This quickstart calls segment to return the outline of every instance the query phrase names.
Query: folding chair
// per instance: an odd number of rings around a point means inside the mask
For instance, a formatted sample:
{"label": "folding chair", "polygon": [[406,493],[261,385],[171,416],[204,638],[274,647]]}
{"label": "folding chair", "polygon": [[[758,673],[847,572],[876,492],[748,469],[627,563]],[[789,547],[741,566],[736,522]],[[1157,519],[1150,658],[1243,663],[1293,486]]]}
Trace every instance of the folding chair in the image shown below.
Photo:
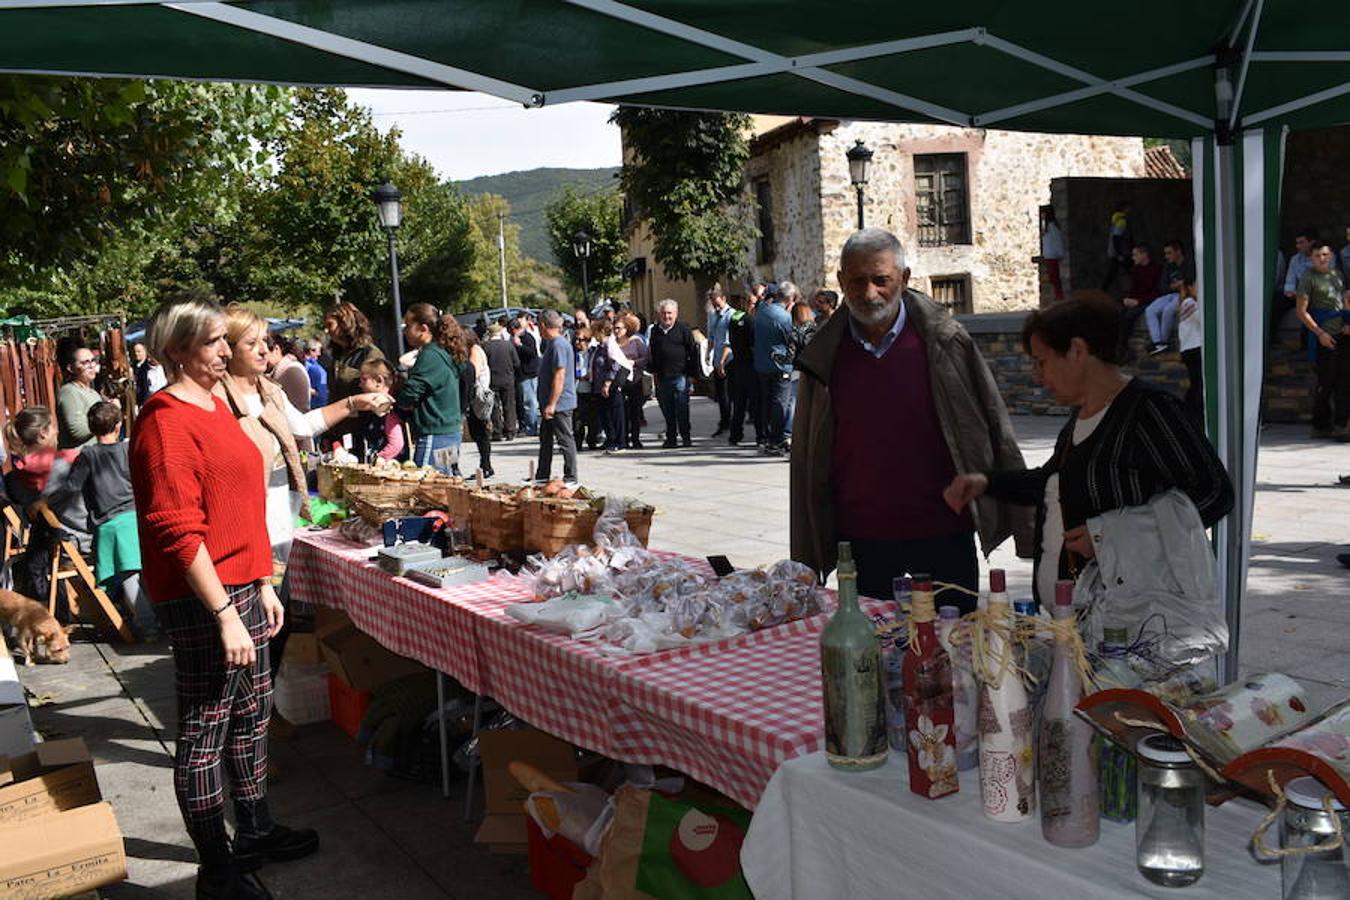
{"label": "folding chair", "polygon": [[94,573],[85,560],[75,541],[65,536],[67,532],[45,502],[38,501],[36,512],[58,535],[53,545],[48,596],[49,611],[55,614],[58,592],[64,590],[72,617],[86,616],[102,633],[119,635],[126,642],[135,642],[134,633],[105,592],[99,587]]}

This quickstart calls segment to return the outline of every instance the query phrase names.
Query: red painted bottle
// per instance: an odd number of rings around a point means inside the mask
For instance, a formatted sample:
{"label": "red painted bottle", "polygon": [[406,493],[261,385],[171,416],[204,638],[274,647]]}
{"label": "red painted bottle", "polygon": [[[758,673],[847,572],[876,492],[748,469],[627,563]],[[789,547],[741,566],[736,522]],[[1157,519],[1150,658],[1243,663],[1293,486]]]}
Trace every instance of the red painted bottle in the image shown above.
{"label": "red painted bottle", "polygon": [[910,616],[915,628],[915,635],[908,647],[903,666],[910,789],[921,796],[935,799],[958,791],[954,705],[953,671],[950,658],[938,641],[934,595],[930,576],[914,574]]}

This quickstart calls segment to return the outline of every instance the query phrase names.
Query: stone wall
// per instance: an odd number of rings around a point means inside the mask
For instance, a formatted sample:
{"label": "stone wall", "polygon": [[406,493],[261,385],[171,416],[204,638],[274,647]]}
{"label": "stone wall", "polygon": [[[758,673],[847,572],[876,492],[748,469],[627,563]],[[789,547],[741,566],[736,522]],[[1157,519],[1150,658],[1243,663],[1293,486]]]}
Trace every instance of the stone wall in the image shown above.
{"label": "stone wall", "polygon": [[[1044,388],[1035,383],[1029,358],[1021,348],[1021,330],[1027,311],[1010,313],[961,316],[957,317],[976,342],[990,366],[1005,403],[1014,415],[1067,415],[1068,410],[1057,406]],[[1263,398],[1263,420],[1269,422],[1308,422],[1311,418],[1313,372],[1303,353],[1298,325],[1291,314],[1283,322],[1275,344],[1268,355]],[[1153,358],[1147,355],[1149,340],[1144,321],[1141,317],[1130,342],[1136,361],[1125,370],[1154,384],[1163,384],[1182,397],[1187,387],[1187,373],[1178,353],[1169,352]]]}
{"label": "stone wall", "polygon": [[[749,160],[746,169],[747,186],[753,193],[753,184],[766,177],[769,184],[774,235],[774,251],[772,259],[761,262],[757,258],[756,240],[746,246],[746,258],[755,277],[768,281],[792,280],[807,294],[820,286],[833,286],[832,273],[828,285],[824,281],[821,203],[821,169],[815,127],[809,127]],[[746,205],[748,214],[754,215],[754,203]]]}
{"label": "stone wall", "polygon": [[[817,285],[834,286],[840,247],[856,226],[856,196],[849,179],[846,151],[860,138],[874,151],[866,194],[866,222],[895,232],[904,243],[917,288],[929,290],[931,276],[971,275],[975,312],[1028,307],[1037,296],[1037,271],[1030,259],[1039,253],[1038,211],[1049,199],[1050,179],[1065,175],[1139,176],[1143,169],[1143,148],[1140,139],[1034,134],[911,124],[849,122],[833,127],[808,128],[753,158],[746,171],[750,178],[768,175],[774,200],[774,221],[779,253],[773,265],[757,269],[761,277],[790,278],[807,290]],[[967,153],[972,244],[936,248],[919,248],[917,239],[913,154]],[[812,198],[790,196],[801,191],[816,191]]]}
{"label": "stone wall", "polygon": [[[1162,243],[1174,239],[1182,240],[1189,253],[1193,247],[1192,182],[1188,179],[1131,179],[1067,177],[1052,179],[1050,186],[1052,202],[1065,239],[1068,258],[1061,265],[1061,278],[1066,290],[1100,288],[1107,266],[1106,248],[1110,215],[1122,199],[1130,204],[1129,221],[1134,241],[1149,243],[1156,260],[1161,261]],[[1052,301],[1053,296],[1048,284],[1041,284],[1041,305]],[[1117,278],[1116,294],[1121,294],[1127,282],[1127,273]]]}
{"label": "stone wall", "polygon": [[1314,228],[1337,249],[1346,241],[1346,229],[1350,227],[1350,178],[1345,177],[1350,168],[1350,127],[1291,132],[1288,138],[1281,213],[1280,246],[1291,249],[1295,232],[1306,227]]}

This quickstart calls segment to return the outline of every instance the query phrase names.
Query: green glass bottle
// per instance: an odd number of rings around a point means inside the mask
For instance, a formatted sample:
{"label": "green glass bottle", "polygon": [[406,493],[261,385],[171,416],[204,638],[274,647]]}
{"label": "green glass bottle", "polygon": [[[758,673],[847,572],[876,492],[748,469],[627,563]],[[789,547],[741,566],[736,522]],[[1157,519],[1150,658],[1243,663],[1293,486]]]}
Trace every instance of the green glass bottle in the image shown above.
{"label": "green glass bottle", "polygon": [[821,657],[824,703],[826,757],[831,766],[844,770],[861,771],[877,768],[886,762],[888,753],[881,649],[873,623],[859,607],[856,582],[857,576],[849,542],[840,542],[838,554],[838,609],[821,634]]}

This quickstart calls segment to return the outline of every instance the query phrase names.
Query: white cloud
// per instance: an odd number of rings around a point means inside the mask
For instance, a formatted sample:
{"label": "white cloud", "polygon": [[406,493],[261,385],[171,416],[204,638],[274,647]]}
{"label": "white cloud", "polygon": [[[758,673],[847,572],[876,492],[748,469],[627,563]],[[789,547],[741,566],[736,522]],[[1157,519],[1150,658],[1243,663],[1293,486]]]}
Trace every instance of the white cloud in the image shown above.
{"label": "white cloud", "polygon": [[397,125],[402,131],[402,147],[429,160],[441,176],[460,181],[479,176],[543,167],[594,168],[621,164],[620,130],[607,121],[614,107],[595,103],[575,103],[527,110],[516,104],[476,92],[366,89],[349,89],[351,101],[371,108],[375,122],[382,130]]}

